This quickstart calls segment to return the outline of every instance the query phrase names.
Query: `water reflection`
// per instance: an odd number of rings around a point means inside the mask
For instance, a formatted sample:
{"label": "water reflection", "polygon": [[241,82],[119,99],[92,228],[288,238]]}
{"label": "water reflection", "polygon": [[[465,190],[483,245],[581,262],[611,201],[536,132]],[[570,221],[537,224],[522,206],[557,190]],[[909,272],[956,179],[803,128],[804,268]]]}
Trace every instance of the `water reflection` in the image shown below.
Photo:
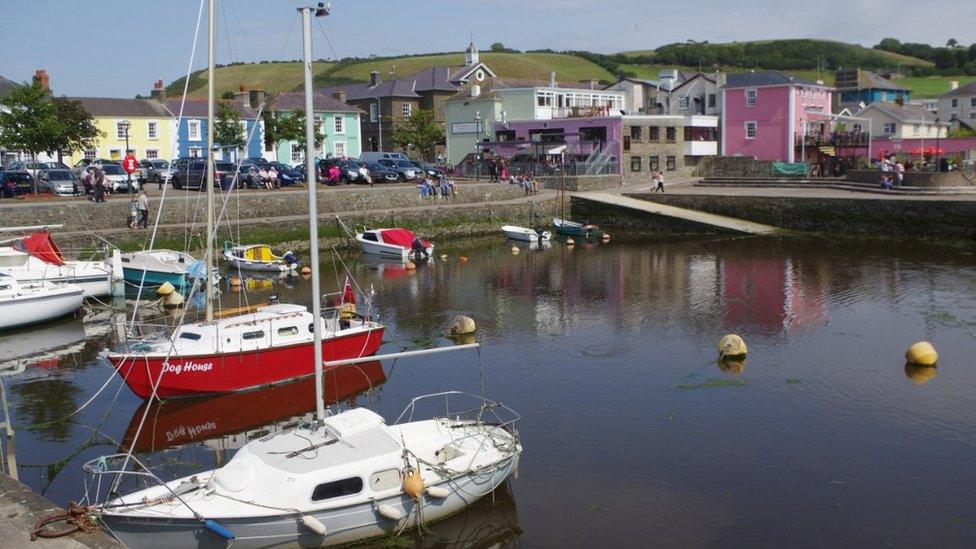
{"label": "water reflection", "polygon": [[[302,380],[252,391],[215,396],[180,399],[164,402],[145,403],[134,411],[119,451],[126,452],[130,447],[139,453],[151,453],[191,443],[200,443],[216,451],[236,450],[252,439],[289,428],[300,422],[310,422],[315,408],[315,378],[307,378]],[[356,397],[363,392],[379,387],[386,381],[386,375],[379,360],[336,368],[328,371],[322,376],[326,405],[341,403],[347,408],[357,406]]]}
{"label": "water reflection", "polygon": [[905,374],[908,378],[910,380],[917,385],[922,385],[927,383],[937,376],[937,368],[934,366],[924,366],[907,363],[905,365]]}

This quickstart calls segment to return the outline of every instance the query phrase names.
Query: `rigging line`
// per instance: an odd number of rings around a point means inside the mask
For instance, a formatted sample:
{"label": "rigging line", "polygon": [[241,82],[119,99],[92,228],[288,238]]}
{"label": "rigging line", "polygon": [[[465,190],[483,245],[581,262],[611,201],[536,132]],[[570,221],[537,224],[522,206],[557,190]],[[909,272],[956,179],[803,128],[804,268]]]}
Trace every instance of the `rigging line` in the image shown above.
{"label": "rigging line", "polygon": [[250,55],[252,62],[257,59],[249,40],[247,32],[245,32],[239,13],[234,2],[225,2],[231,4],[231,11],[237,21],[239,29],[245,45]]}
{"label": "rigging line", "polygon": [[327,34],[324,29],[323,25],[319,18],[314,18],[333,55],[333,59],[338,63],[339,59],[333,46]]}
{"label": "rigging line", "polygon": [[[199,6],[194,36],[191,49],[191,53],[187,68],[187,73],[184,82],[184,87],[177,119],[176,127],[178,132],[183,117],[190,76],[198,42],[204,6],[206,0],[201,0]],[[150,236],[148,248],[149,250],[153,249],[166,197],[167,190],[170,185],[164,185],[157,210],[152,232]],[[145,279],[148,269],[142,271],[143,272],[136,298],[129,331],[135,328],[134,327],[141,301]],[[178,155],[178,142],[174,142],[174,156]]]}
{"label": "rigging line", "polygon": [[[228,50],[228,64],[232,63],[234,59],[233,51],[231,44],[229,28],[230,28],[229,19],[226,12],[226,6],[228,2],[220,2],[221,7],[222,15],[224,22],[224,32]],[[215,39],[215,43],[217,42]]]}

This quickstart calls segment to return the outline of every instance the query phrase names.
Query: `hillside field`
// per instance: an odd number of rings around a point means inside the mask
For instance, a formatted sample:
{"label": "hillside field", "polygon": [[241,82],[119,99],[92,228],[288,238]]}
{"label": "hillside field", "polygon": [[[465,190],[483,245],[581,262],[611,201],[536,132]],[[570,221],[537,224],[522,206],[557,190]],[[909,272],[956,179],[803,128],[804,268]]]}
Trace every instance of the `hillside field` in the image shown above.
{"label": "hillside field", "polygon": [[[262,89],[270,93],[274,93],[293,90],[301,86],[303,81],[302,64],[298,62],[274,62],[272,63],[248,64],[220,67],[215,69],[216,94],[218,98],[226,91],[236,92],[241,83],[245,83],[252,89]],[[198,71],[191,74],[188,97],[206,97],[206,71]],[[177,97],[182,94],[183,77],[167,86],[167,93],[172,97]],[[322,62],[313,63],[313,78],[333,68],[334,64]]]}

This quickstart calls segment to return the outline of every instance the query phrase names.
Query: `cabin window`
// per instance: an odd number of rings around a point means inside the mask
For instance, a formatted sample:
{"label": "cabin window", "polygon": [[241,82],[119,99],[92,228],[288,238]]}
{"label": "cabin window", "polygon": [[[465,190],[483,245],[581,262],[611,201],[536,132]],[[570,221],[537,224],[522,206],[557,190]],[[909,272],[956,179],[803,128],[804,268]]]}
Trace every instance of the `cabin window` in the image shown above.
{"label": "cabin window", "polygon": [[376,242],[378,241],[377,236],[375,233],[370,233],[368,232],[363,234],[363,239],[366,240]]}
{"label": "cabin window", "polygon": [[308,329],[309,333],[314,333],[314,323],[310,323],[308,326]]}
{"label": "cabin window", "polygon": [[363,485],[362,477],[353,477],[336,481],[320,484],[316,486],[311,497],[312,501],[318,501],[356,494],[362,491]]}
{"label": "cabin window", "polygon": [[263,338],[265,334],[262,330],[257,330],[259,331],[246,332],[241,335],[242,339],[247,340],[258,339]]}
{"label": "cabin window", "polygon": [[187,332],[181,332],[180,336],[178,336],[182,339],[186,339],[195,341],[201,339],[201,335],[197,333]]}
{"label": "cabin window", "polygon": [[290,327],[279,328],[277,332],[279,336],[291,336],[296,335],[300,332],[297,326],[288,326]]}

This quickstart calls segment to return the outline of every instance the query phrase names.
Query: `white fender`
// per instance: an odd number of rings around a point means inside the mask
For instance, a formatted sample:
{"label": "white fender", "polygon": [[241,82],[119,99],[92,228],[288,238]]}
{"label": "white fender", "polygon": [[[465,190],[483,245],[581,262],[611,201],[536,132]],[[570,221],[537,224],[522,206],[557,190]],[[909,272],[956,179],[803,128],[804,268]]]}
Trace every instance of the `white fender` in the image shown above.
{"label": "white fender", "polygon": [[402,520],[406,515],[401,511],[388,504],[380,504],[377,509],[380,515],[388,519],[397,521]]}
{"label": "white fender", "polygon": [[442,499],[447,497],[451,494],[450,490],[444,487],[440,486],[428,486],[426,489],[426,493],[430,496],[435,498]]}
{"label": "white fender", "polygon": [[326,526],[320,521],[314,517],[310,515],[302,514],[301,519],[302,523],[308,528],[316,533],[316,534],[324,536],[326,534],[327,530]]}

